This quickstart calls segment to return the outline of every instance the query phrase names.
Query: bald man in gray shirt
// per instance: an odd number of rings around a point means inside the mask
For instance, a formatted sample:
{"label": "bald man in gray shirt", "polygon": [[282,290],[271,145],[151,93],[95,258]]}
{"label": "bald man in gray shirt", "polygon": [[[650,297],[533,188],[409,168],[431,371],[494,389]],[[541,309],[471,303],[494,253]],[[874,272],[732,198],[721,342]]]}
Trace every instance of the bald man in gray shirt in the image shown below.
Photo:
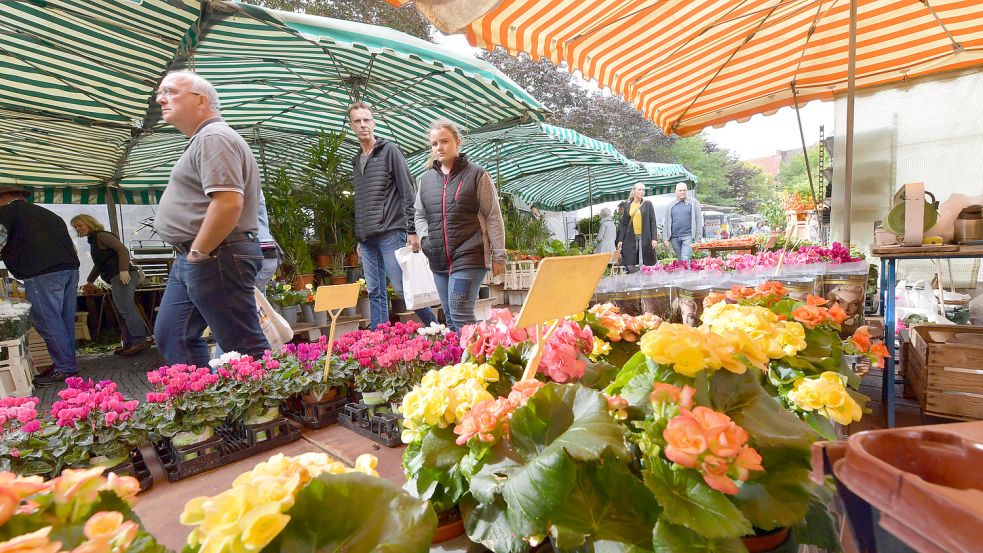
{"label": "bald man in gray shirt", "polygon": [[190,138],[188,146],[173,168],[155,219],[155,229],[162,239],[174,246],[177,253],[162,300],[154,331],[159,350],[167,362],[208,366],[209,352],[202,335],[206,325],[222,349],[259,357],[270,347],[260,327],[253,291],[256,276],[263,264],[263,255],[257,237],[260,186],[256,161],[246,141],[221,119],[217,92],[209,82],[192,72],[178,71],[165,76],[156,95],[164,120]]}

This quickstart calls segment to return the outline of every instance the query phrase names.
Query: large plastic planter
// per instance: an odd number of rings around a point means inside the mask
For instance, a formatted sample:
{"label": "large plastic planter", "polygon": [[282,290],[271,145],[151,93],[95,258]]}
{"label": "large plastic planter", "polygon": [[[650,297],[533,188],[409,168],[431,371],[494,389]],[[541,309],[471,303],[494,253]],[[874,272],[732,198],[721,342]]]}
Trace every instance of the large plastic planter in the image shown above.
{"label": "large plastic planter", "polygon": [[852,436],[845,442],[826,442],[816,444],[814,461],[816,473],[834,476],[860,553],[875,552],[916,551],[924,553],[983,552],[983,421],[864,432]]}

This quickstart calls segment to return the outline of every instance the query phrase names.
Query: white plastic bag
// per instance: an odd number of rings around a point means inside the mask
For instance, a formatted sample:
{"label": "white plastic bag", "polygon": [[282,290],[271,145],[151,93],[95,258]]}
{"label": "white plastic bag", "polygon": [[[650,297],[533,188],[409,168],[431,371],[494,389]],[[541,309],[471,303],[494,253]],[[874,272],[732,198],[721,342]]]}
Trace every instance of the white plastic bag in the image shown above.
{"label": "white plastic bag", "polygon": [[433,275],[426,257],[422,252],[413,252],[411,246],[406,246],[395,251],[395,256],[402,270],[403,298],[407,309],[412,310],[441,304],[435,283]]}
{"label": "white plastic bag", "polygon": [[937,314],[939,313],[939,304],[932,289],[927,285],[925,281],[919,281],[909,282],[902,280],[898,282],[895,292],[896,307],[916,308],[930,311]]}
{"label": "white plastic bag", "polygon": [[284,344],[290,341],[293,337],[293,331],[285,319],[277,312],[273,308],[269,302],[259,289],[254,287],[254,295],[260,326],[270,345],[271,351],[278,352]]}

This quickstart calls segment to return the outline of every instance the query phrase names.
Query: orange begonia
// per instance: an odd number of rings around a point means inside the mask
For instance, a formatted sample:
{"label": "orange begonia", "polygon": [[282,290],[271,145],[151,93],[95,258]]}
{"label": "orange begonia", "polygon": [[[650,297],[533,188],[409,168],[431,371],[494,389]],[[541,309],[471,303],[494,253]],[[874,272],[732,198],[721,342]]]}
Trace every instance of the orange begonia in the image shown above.
{"label": "orange begonia", "polygon": [[841,325],[849,316],[838,304],[835,304],[826,311],[826,318],[837,325]]}
{"label": "orange begonia", "polygon": [[821,310],[820,308],[810,304],[795,308],[791,313],[794,319],[810,329],[813,329],[817,326],[823,323],[826,319],[824,312],[826,310]]}

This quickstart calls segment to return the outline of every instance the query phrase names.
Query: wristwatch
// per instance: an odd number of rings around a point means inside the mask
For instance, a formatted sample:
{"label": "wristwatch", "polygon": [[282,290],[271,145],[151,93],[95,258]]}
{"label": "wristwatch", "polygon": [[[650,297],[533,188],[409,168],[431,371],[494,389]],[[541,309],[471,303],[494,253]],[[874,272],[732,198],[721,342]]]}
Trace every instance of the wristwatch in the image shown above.
{"label": "wristwatch", "polygon": [[188,253],[189,257],[206,257],[210,256],[208,254],[204,254],[198,250],[196,249],[190,249]]}

